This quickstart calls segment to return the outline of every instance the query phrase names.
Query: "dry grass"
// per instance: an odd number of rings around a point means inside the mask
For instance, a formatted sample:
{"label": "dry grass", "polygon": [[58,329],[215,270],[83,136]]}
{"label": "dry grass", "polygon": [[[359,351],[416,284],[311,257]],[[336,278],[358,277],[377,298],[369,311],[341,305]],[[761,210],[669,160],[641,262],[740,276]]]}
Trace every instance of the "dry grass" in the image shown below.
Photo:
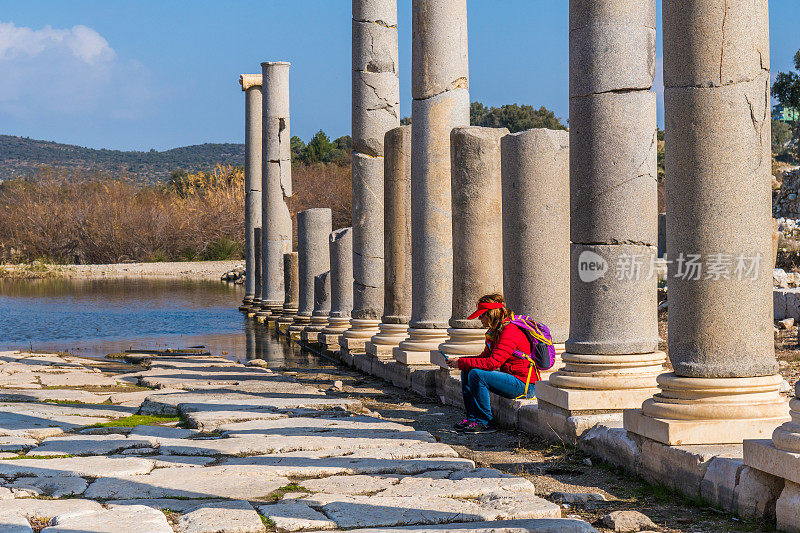
{"label": "dry grass", "polygon": [[[38,260],[53,263],[114,263],[126,261],[220,260],[242,258],[244,244],[244,171],[240,168],[218,166],[213,173],[200,173],[174,177],[165,184],[145,185],[126,179],[43,167],[37,174],[26,179],[13,179],[0,184],[0,261],[29,262]],[[295,166],[293,184],[295,195],[289,203],[292,213],[313,207],[331,207],[334,212],[334,228],[350,225],[350,167],[331,164]]]}

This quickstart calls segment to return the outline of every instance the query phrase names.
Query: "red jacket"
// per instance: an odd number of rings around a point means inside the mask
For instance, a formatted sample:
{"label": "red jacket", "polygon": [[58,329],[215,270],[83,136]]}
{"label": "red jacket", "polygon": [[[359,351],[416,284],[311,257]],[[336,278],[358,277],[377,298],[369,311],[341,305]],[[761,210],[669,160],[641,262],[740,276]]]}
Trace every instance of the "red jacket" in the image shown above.
{"label": "red jacket", "polygon": [[[499,339],[491,349],[487,346],[479,357],[461,357],[458,361],[458,369],[463,370],[470,370],[475,368],[489,371],[498,370],[513,375],[522,381],[526,382],[531,363],[526,359],[520,358],[512,354],[516,349],[528,355],[531,348],[529,340],[520,328],[513,324],[507,324],[501,332]],[[531,383],[535,383],[537,379],[535,369],[531,374]]]}

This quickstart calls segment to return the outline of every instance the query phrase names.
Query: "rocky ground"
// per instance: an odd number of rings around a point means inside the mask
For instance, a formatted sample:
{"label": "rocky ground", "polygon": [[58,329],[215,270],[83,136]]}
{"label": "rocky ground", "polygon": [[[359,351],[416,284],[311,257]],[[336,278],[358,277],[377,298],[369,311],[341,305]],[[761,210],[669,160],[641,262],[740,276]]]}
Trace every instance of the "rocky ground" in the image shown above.
{"label": "rocky ground", "polygon": [[[536,495],[541,492],[522,468],[505,467],[509,474],[476,462],[463,444],[451,446],[426,430],[394,420],[404,413],[420,419],[430,407],[411,408],[355,392],[356,378],[349,377],[346,390],[326,391],[327,381],[317,368],[291,373],[240,365],[220,357],[186,354],[127,356],[135,364],[79,359],[68,354],[0,353],[0,530],[6,532],[160,532],[350,530],[368,527],[371,532],[402,526],[443,524],[448,531],[500,531],[498,521],[510,520],[519,528],[506,531],[594,531],[584,520],[552,520],[563,515],[560,506]],[[437,425],[449,421],[449,413],[435,415]],[[364,402],[380,407],[387,416],[372,411]],[[459,529],[456,523],[472,523]]]}

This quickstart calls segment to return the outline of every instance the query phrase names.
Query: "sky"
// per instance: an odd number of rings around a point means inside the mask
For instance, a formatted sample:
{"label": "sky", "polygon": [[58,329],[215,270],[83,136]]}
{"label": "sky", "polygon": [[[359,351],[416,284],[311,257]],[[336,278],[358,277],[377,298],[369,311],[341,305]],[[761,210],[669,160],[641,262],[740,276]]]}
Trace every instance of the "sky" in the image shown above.
{"label": "sky", "polygon": [[[27,0],[0,0],[0,133],[99,148],[134,150],[164,149],[207,142],[244,142],[244,99],[237,81],[240,73],[259,73],[261,61],[291,61],[291,133],[307,140],[322,128],[333,139],[350,131],[351,0]],[[566,121],[568,114],[568,0],[469,0],[470,98],[492,106],[514,103],[548,107]],[[800,48],[800,0],[770,0],[772,73],[790,70],[794,53]],[[410,116],[411,0],[399,0],[401,114]],[[658,0],[659,26],[656,90],[659,95],[659,123],[663,125],[660,20],[661,4]]]}

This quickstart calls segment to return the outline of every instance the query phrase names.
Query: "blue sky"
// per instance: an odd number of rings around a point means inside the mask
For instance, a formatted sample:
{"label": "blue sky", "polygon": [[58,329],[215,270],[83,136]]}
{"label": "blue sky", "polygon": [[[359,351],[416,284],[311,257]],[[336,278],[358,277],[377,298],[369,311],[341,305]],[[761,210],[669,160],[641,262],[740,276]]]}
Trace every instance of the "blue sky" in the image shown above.
{"label": "blue sky", "polygon": [[[253,1],[169,0],[0,0],[0,132],[99,148],[130,149],[162,149],[206,142],[241,142],[243,137],[243,98],[236,80],[241,72],[259,72],[261,60],[291,60],[292,133],[306,140],[321,128],[333,138],[350,132],[350,0],[263,0]],[[567,119],[567,0],[469,0],[469,33],[471,97],[488,105],[515,103],[545,106]],[[770,0],[772,73],[790,69],[794,52],[800,49],[800,0]],[[401,113],[410,115],[411,0],[399,0],[401,91]],[[657,55],[661,56],[660,34]]]}

